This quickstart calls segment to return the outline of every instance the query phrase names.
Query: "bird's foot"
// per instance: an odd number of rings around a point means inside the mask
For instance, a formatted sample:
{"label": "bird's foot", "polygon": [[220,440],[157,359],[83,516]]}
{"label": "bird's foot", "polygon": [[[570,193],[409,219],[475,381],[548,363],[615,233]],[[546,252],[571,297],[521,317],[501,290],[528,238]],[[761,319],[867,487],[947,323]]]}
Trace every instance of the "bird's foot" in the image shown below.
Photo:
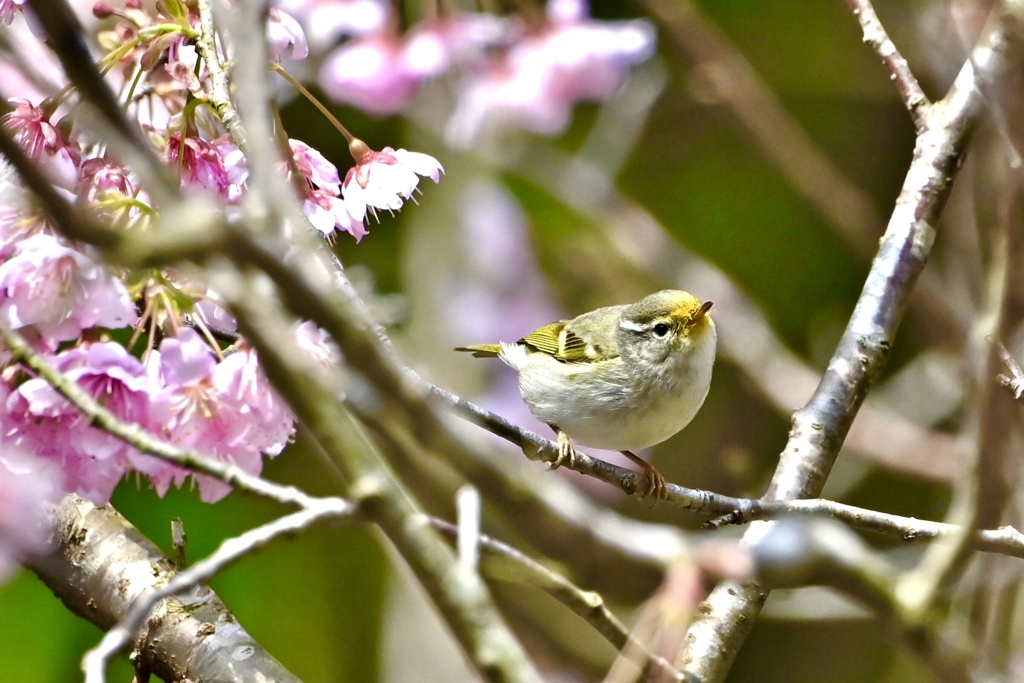
{"label": "bird's foot", "polygon": [[629,451],[622,451],[620,452],[641,468],[642,474],[647,478],[650,483],[650,487],[647,492],[641,496],[645,498],[652,495],[655,501],[667,498],[668,493],[666,483],[664,478],[654,467],[638,456]]}
{"label": "bird's foot", "polygon": [[571,468],[573,464],[575,453],[568,436],[559,430],[557,433],[558,455],[555,460],[548,463],[549,470],[554,470],[563,465],[567,465]]}

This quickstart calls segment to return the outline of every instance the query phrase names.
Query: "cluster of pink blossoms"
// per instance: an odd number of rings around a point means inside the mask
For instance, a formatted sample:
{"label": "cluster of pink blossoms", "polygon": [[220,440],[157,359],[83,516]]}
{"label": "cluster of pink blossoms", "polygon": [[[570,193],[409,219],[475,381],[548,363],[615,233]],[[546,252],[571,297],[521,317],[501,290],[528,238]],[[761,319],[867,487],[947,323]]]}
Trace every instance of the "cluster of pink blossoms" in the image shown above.
{"label": "cluster of pink blossoms", "polygon": [[[140,320],[134,299],[122,281],[90,249],[72,243],[55,233],[41,218],[8,168],[0,176],[0,197],[5,208],[0,214],[0,321],[29,340],[50,364],[81,386],[113,414],[179,446],[193,448],[257,474],[261,468],[261,454],[277,455],[288,441],[293,421],[290,412],[262,375],[254,352],[240,342],[235,352],[222,358],[194,329],[181,326],[140,359],[130,354],[122,344],[105,340],[104,331],[136,326]],[[100,503],[107,501],[117,483],[131,470],[148,475],[156,491],[163,494],[172,483],[180,485],[189,472],[147,456],[94,426],[46,381],[13,364],[6,367],[0,376],[0,453],[14,452],[47,463],[40,471],[59,472],[62,486]],[[212,502],[229,492],[223,483],[197,476],[202,498]],[[79,176],[88,187],[96,187],[98,174],[85,169]],[[114,187],[125,188],[123,177],[115,174]]]}
{"label": "cluster of pink blossoms", "polygon": [[[257,354],[243,338],[223,350],[213,334],[235,336],[235,322],[204,284],[171,270],[129,274],[110,267],[93,248],[66,239],[48,221],[4,159],[0,158],[0,322],[21,334],[49,364],[84,390],[116,417],[166,441],[260,474],[263,456],[280,454],[294,431],[294,416],[263,374]],[[217,501],[229,493],[228,485],[150,456],[95,426],[47,381],[13,360],[10,351],[0,341],[0,581],[19,557],[42,548],[42,503],[73,491],[98,503],[107,502],[118,483],[131,473],[144,475],[160,496],[192,475],[203,501]],[[249,176],[244,153],[232,142],[209,105],[188,106],[209,100],[210,76],[194,45],[201,24],[184,3],[158,3],[155,9],[136,0],[126,0],[121,8],[98,2],[93,11],[110,26],[96,37],[107,54],[107,79],[186,191],[216,195],[226,207],[244,200]],[[105,146],[77,127],[70,108],[74,91],[44,97],[32,92],[8,100],[10,110],[0,124],[63,196],[113,228],[146,231],[160,218],[138,176],[106,155]],[[300,203],[313,228],[327,238],[346,231],[358,241],[367,234],[366,223],[381,211],[394,212],[415,195],[421,176],[439,182],[443,169],[433,156],[387,147],[377,152],[354,138],[349,146],[355,162],[344,174],[316,150],[297,140],[289,141],[293,158],[279,167],[283,183],[293,171],[301,177]],[[308,51],[302,27],[284,11],[270,10],[266,36],[272,58],[302,59]],[[341,354],[324,332],[308,321],[295,330],[296,347],[323,363],[338,363]],[[20,13],[28,11],[18,0],[0,0],[0,20],[10,32],[26,28]],[[24,82],[62,82],[60,73],[35,74]],[[23,65],[2,63],[7,72]],[[40,40],[25,30],[22,39]]]}
{"label": "cluster of pink blossoms", "polygon": [[[113,55],[119,56],[122,68],[111,70],[111,85],[125,93],[147,91],[131,109],[186,187],[201,188],[233,204],[244,196],[248,174],[245,157],[210,111],[201,107],[186,114],[189,98],[207,99],[209,74],[200,60],[194,44],[200,22],[184,5],[178,6],[186,15],[173,15],[161,4],[156,9],[166,14],[150,15],[137,0],[126,0],[122,10],[100,1],[93,7],[97,17],[117,20],[113,28],[99,32],[99,43]],[[429,177],[437,183],[443,171],[441,164],[429,155],[387,147],[377,152],[353,137],[349,146],[355,163],[342,179],[336,166],[303,142],[291,141],[295,164],[304,182],[303,210],[315,228],[330,239],[338,232],[347,232],[358,240],[367,234],[366,223],[380,211],[395,212],[418,191],[419,177]],[[25,149],[59,186],[73,192],[80,183],[79,168],[88,165],[92,176],[109,184],[117,173],[128,186],[117,189],[134,203],[132,217],[145,220],[145,193],[131,187],[131,176],[114,166],[92,159],[85,159],[71,136],[59,133],[52,120],[58,107],[48,103],[37,106],[22,98],[4,121]],[[266,37],[272,58],[304,59],[309,52],[303,28],[293,17],[274,7],[268,15]],[[7,13],[0,13],[0,22],[9,23],[23,6],[12,3]],[[131,82],[138,66],[150,66],[141,84]],[[292,164],[282,164],[282,172],[286,177]]]}
{"label": "cluster of pink blossoms", "polygon": [[[453,69],[459,73],[455,108],[448,123],[446,137],[453,146],[468,147],[485,131],[501,127],[521,128],[541,134],[556,134],[567,126],[572,108],[578,101],[606,101],[620,88],[629,69],[652,56],[655,44],[655,29],[644,20],[610,22],[591,20],[585,0],[548,0],[545,21],[529,23],[513,15],[452,13],[423,21],[402,35],[396,30],[390,2],[365,0],[336,3],[325,0],[285,0],[285,7],[307,26],[319,26],[322,44],[345,32],[352,37],[324,57],[318,83],[331,98],[379,115],[397,114],[408,106],[421,84]],[[328,6],[336,16],[324,29]]]}
{"label": "cluster of pink blossoms", "polygon": [[373,151],[357,138],[349,146],[358,163],[347,172],[343,182],[340,178],[337,167],[316,150],[297,140],[289,140],[296,168],[305,181],[306,194],[303,204],[304,213],[315,228],[329,238],[336,229],[350,233],[358,241],[367,234],[365,224],[369,215],[376,216],[377,209],[395,212],[416,192],[420,176],[429,177],[437,183],[443,170],[435,158],[425,154],[387,147],[380,151]]}
{"label": "cluster of pink blossoms", "polygon": [[[103,330],[134,326],[140,321],[134,301],[122,281],[85,249],[58,237],[35,212],[7,168],[0,177],[0,193],[5,209],[0,218],[0,321],[25,336],[51,365],[78,384],[121,420],[134,424],[182,448],[191,448],[258,475],[264,455],[278,455],[293,431],[293,416],[261,372],[256,353],[241,340],[229,355],[221,355],[195,329],[178,325],[174,336],[165,336],[156,348],[136,359],[123,345],[104,339]],[[161,496],[172,484],[181,485],[190,472],[141,452],[96,427],[47,382],[13,363],[0,376],[0,466],[34,472],[50,481],[47,491],[71,490],[100,503],[108,500],[118,482],[131,470],[146,475]],[[296,344],[323,362],[338,362],[338,353],[328,338],[309,322],[296,329]],[[206,298],[197,303],[194,316],[215,324],[223,332],[233,332],[233,321]],[[216,501],[228,493],[228,486],[201,474],[196,477],[203,501]],[[0,482],[0,550],[3,544],[5,489]],[[181,283],[179,292],[196,291],[196,284]]]}

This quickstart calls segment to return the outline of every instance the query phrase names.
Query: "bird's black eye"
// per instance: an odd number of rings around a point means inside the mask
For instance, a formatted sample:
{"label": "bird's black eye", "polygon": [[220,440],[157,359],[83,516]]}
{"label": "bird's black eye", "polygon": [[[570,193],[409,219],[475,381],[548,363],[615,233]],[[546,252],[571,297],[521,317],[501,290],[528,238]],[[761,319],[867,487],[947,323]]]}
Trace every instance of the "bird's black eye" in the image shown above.
{"label": "bird's black eye", "polygon": [[665,323],[658,323],[653,326],[653,331],[656,336],[660,338],[664,338],[668,334],[670,330],[670,326]]}

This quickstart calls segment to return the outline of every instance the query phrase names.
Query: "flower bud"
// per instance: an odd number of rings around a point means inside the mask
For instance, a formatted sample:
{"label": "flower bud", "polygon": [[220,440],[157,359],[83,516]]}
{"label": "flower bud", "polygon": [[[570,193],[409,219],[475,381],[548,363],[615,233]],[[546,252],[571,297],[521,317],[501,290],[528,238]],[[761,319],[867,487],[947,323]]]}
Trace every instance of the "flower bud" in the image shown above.
{"label": "flower bud", "polygon": [[114,15],[114,9],[107,3],[100,0],[94,4],[92,8],[92,12],[95,17],[99,19],[104,19]]}

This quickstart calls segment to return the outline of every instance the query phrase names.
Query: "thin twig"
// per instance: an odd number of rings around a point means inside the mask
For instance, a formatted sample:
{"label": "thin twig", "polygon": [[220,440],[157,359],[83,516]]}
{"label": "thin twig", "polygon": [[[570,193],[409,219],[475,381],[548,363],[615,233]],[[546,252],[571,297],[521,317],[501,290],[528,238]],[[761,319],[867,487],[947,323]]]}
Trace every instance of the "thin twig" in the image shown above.
{"label": "thin twig", "polygon": [[[500,558],[516,568],[516,580],[542,589],[585,620],[618,650],[637,655],[637,664],[644,666],[649,662],[653,671],[669,676],[671,680],[681,680],[681,675],[667,661],[651,652],[642,644],[631,636],[628,629],[608,608],[600,593],[583,590],[560,574],[549,569],[512,546],[487,535],[479,535],[480,546],[491,561]],[[431,517],[432,526],[451,538],[458,538],[458,528],[446,521]],[[506,571],[488,572],[501,580],[509,580]],[[484,569],[487,570],[488,563],[485,559]]]}
{"label": "thin twig", "polygon": [[[441,401],[443,405],[465,419],[518,446],[527,457],[553,463],[558,457],[558,443],[516,425],[501,417],[463,398],[436,386],[430,385],[431,394]],[[576,450],[573,462],[563,465],[568,469],[599,479],[619,488],[629,494],[641,494],[649,489],[647,479],[638,472],[612,464]],[[665,500],[694,513],[711,515],[724,514],[744,505],[744,500],[700,490],[691,489],[667,482],[667,496]]]}
{"label": "thin twig", "polygon": [[196,48],[205,63],[210,75],[211,83],[210,100],[233,141],[245,155],[248,150],[248,136],[231,99],[231,87],[227,70],[218,53],[215,27],[213,15],[213,0],[198,0],[197,4],[200,20],[200,31],[196,44]]}
{"label": "thin twig", "polygon": [[916,131],[920,133],[925,130],[927,114],[930,103],[908,64],[888,35],[869,0],[846,0],[862,29],[864,42],[878,54],[889,73],[914,123]]}
{"label": "thin twig", "polygon": [[[730,524],[744,524],[761,519],[776,519],[791,516],[826,516],[843,522],[854,529],[873,532],[910,543],[921,543],[953,537],[963,532],[959,526],[943,522],[924,520],[848,505],[825,499],[809,499],[785,501],[749,500],[745,510],[709,522],[707,526],[717,528]],[[997,529],[978,530],[968,538],[970,547],[980,551],[1024,559],[1024,534],[1011,526],[1004,526]]]}

